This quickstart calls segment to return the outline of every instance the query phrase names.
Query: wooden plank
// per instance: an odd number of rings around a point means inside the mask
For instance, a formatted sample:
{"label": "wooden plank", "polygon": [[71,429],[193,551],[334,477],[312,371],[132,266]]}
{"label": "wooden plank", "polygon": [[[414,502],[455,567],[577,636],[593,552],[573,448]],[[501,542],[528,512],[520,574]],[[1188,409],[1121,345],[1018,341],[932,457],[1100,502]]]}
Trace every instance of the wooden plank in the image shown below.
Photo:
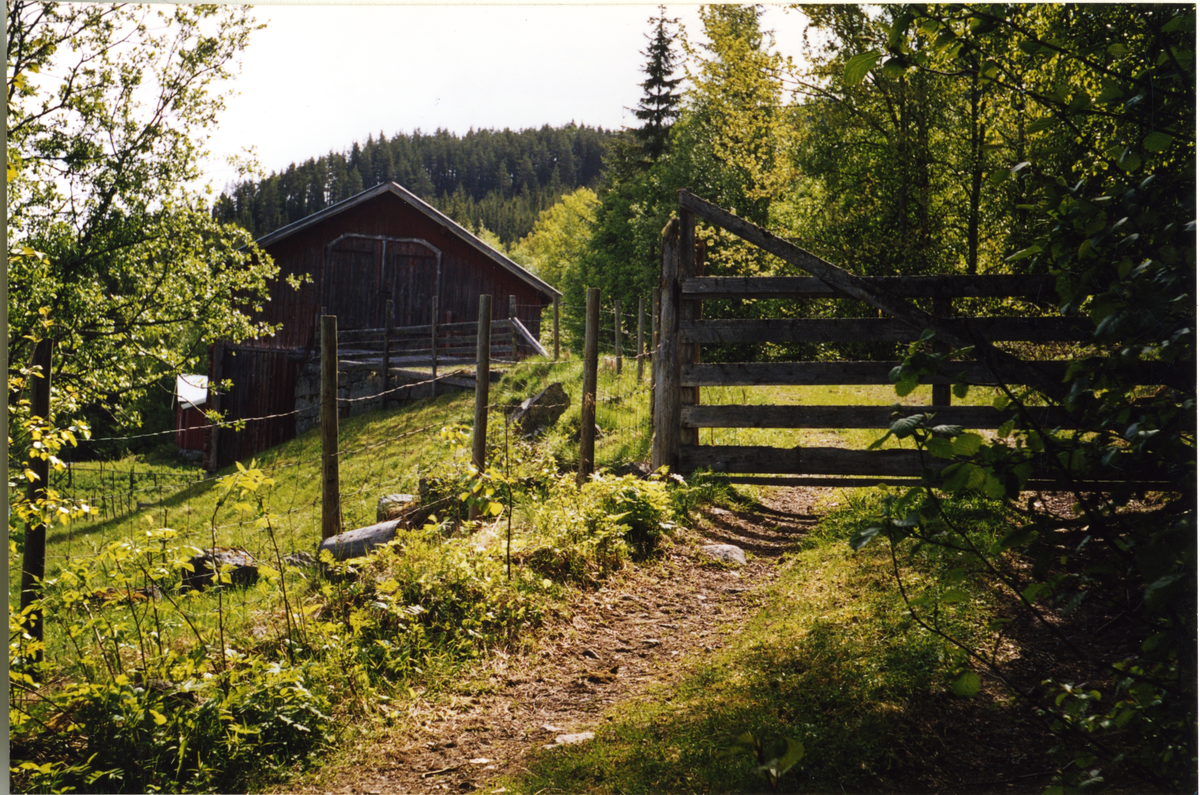
{"label": "wooden plank", "polygon": [[[683,342],[706,344],[785,343],[875,342],[910,342],[919,339],[921,331],[901,321],[890,319],[866,318],[777,318],[773,319],[720,319],[681,322],[680,331]],[[1021,341],[1044,342],[1054,341],[1081,342],[1091,339],[1094,327],[1088,320],[1056,317],[1032,318],[983,317],[953,321],[948,324],[959,329],[961,334],[985,337],[994,341]]]}
{"label": "wooden plank", "polygon": [[819,278],[832,287],[873,306],[890,316],[919,330],[930,329],[938,340],[957,348],[975,347],[975,356],[986,363],[1008,384],[1031,384],[1047,395],[1060,399],[1067,391],[1061,380],[1048,379],[1044,374],[1011,354],[995,348],[985,339],[964,336],[958,330],[899,297],[881,291],[858,276],[850,273],[682,189],[678,195],[681,212],[687,210],[741,237],[757,247],[777,256]]}
{"label": "wooden plank", "polygon": [[[939,275],[903,277],[860,277],[873,289],[901,297],[1023,297],[1038,301],[1054,301],[1056,297],[1054,277],[1036,276],[992,275],[988,276]],[[681,281],[681,291],[684,298],[733,299],[848,298],[852,297],[815,277],[693,277]]]}
{"label": "wooden plank", "polygon": [[656,470],[663,466],[674,467],[677,459],[680,441],[680,400],[681,344],[678,331],[681,300],[680,296],[677,249],[679,245],[679,220],[673,219],[662,231],[662,280],[660,284],[660,305],[659,341],[653,366],[654,392],[652,467]]}
{"label": "wooden plank", "polygon": [[[892,384],[889,375],[898,362],[757,362],[753,363],[708,363],[696,365],[684,364],[680,382],[691,386],[819,385],[851,385]],[[963,373],[968,383],[994,386],[996,379],[983,364],[971,363],[953,363],[942,369],[945,374],[922,379],[922,383],[950,383],[958,373]],[[1066,364],[1062,362],[1040,362],[1036,364],[1048,374],[1065,374]]]}
{"label": "wooden plank", "polygon": [[[687,386],[749,386],[890,384],[889,372],[898,362],[754,362],[750,363],[723,363],[683,364],[680,383]],[[1195,362],[1144,362],[1124,372],[1130,383],[1145,385],[1168,385],[1182,390],[1194,386],[1196,375]],[[951,383],[960,372],[968,384],[986,386],[995,385],[998,379],[985,365],[972,362],[946,364],[939,375],[922,379],[921,383]],[[1043,378],[1062,382],[1069,363],[1064,361],[1028,361],[1027,366],[1041,372]]]}
{"label": "wooden plank", "polygon": [[[833,476],[796,476],[730,475],[722,479],[731,484],[739,484],[780,487],[810,487],[867,488],[879,485],[916,486],[921,483],[919,478]],[[1032,478],[1025,483],[1026,492],[1038,491],[1049,492],[1071,490],[1079,487],[1079,482],[1067,488],[1062,482],[1040,478]],[[1128,487],[1130,480],[1094,480],[1085,482],[1086,487],[1092,491],[1122,490]],[[1147,481],[1138,483],[1143,488],[1170,491],[1178,487],[1178,483]]]}
{"label": "wooden plank", "polygon": [[[696,223],[694,214],[681,206],[679,212],[680,226],[679,247],[675,253],[679,260],[678,272],[680,280],[698,275],[696,263],[700,260],[695,233]],[[702,300],[681,300],[679,314],[680,328],[701,319]],[[700,362],[700,345],[686,343],[681,336],[680,357],[681,363],[696,364]],[[680,407],[700,404],[700,389],[680,384]],[[699,444],[698,432],[694,429],[681,427],[679,431],[680,445]]]}
{"label": "wooden plank", "polygon": [[[719,473],[744,474],[772,473],[788,475],[840,475],[918,477],[922,474],[922,455],[914,450],[885,450],[871,451],[824,447],[797,447],[788,449],[757,446],[732,446],[682,445],[679,454],[678,471],[685,474],[705,467]],[[930,465],[935,468],[948,463],[929,458]]]}
{"label": "wooden plank", "polygon": [[[1012,412],[1002,412],[988,406],[864,406],[703,405],[684,407],[681,421],[687,427],[742,428],[837,428],[884,429],[889,427],[894,418],[926,413],[932,414],[934,423],[960,426],[975,429],[995,429],[1012,417]],[[1029,407],[1030,416],[1041,426],[1071,428],[1076,427],[1066,412],[1052,407]]]}
{"label": "wooden plank", "polygon": [[513,328],[517,333],[518,337],[527,345],[531,347],[537,355],[548,357],[549,353],[531,333],[520,320],[514,317],[512,322]]}

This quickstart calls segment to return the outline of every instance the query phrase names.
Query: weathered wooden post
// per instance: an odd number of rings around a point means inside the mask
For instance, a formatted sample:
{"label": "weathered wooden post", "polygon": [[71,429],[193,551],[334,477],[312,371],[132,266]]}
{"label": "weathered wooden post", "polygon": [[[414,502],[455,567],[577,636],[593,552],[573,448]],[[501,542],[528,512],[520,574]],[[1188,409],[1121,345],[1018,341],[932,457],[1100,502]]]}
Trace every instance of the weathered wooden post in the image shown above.
{"label": "weathered wooden post", "polygon": [[643,379],[644,369],[644,331],[645,309],[645,301],[644,297],[639,297],[638,302],[638,312],[636,354],[637,368],[636,381],[639,387]]}
{"label": "weathered wooden post", "polygon": [[679,282],[680,224],[679,219],[672,219],[663,231],[662,246],[663,268],[661,286],[661,302],[658,335],[659,339],[653,371],[654,381],[654,436],[652,450],[652,467],[656,470],[662,466],[673,467],[677,466],[680,444],[681,406],[680,397],[681,346],[679,342],[679,329],[681,294]]}
{"label": "weathered wooden post", "polygon": [[598,364],[598,335],[600,300],[600,288],[588,288],[585,321],[584,365],[583,374],[583,390],[581,412],[579,468],[577,482],[582,485],[592,474],[594,466],[597,370]]}
{"label": "weathered wooden post", "polygon": [[[492,295],[480,295],[477,331],[476,362],[476,384],[472,447],[472,464],[481,475],[486,469],[486,454],[491,337]],[[468,521],[475,521],[479,514],[478,508],[473,504],[469,510]]]}
{"label": "weathered wooden post", "polygon": [[[950,406],[952,401],[952,387],[950,383],[932,385],[932,406]],[[940,320],[947,320],[952,312],[951,299],[947,297],[934,297],[933,313]],[[951,346],[942,342],[937,342],[934,349],[939,353],[947,353],[951,352]]]}
{"label": "weathered wooden post", "polygon": [[509,326],[511,338],[511,356],[513,361],[519,360],[517,346],[520,335],[517,329],[517,299],[515,295],[509,295]]}
{"label": "weathered wooden post", "polygon": [[556,296],[553,300],[553,334],[554,360],[558,361],[560,357],[560,343],[559,328],[560,306],[560,298]]}
{"label": "weathered wooden post", "polygon": [[473,466],[482,473],[486,465],[486,450],[490,362],[492,303],[492,295],[480,295],[477,337],[476,362],[476,384],[472,457]]}
{"label": "weathered wooden post", "polygon": [[622,348],[621,325],[621,304],[619,299],[614,299],[614,336],[616,364],[615,370],[618,377],[622,371]]}
{"label": "weathered wooden post", "polygon": [[388,299],[385,303],[384,333],[381,376],[382,388],[382,408],[386,409],[390,398],[390,352],[394,303],[392,299]]}
{"label": "weathered wooden post", "polygon": [[[680,207],[680,242],[678,252],[680,262],[678,271],[680,280],[696,276],[703,259],[703,244],[695,240],[695,217],[693,212]],[[699,320],[701,316],[702,303],[699,299],[680,301],[679,317],[681,321],[690,321]],[[682,363],[698,364],[700,360],[700,345],[695,342],[681,346],[680,355]],[[700,403],[700,387],[680,387],[680,405],[696,405]],[[680,445],[699,445],[699,429],[680,427]]]}
{"label": "weathered wooden post", "polygon": [[[223,376],[223,363],[224,345],[221,341],[213,344],[212,363],[212,378],[208,386],[207,409],[213,412],[219,412],[221,405],[221,397],[219,391],[219,386]],[[209,472],[216,472],[219,467],[219,453],[220,425],[215,422],[209,422],[207,426],[205,470]],[[101,484],[104,478],[101,473]]]}
{"label": "weathered wooden post", "polygon": [[659,286],[652,287],[650,316],[651,328],[650,338],[651,342],[651,376],[649,422],[652,431],[653,430],[656,405],[655,397],[658,367],[659,335],[661,304],[661,291]]}
{"label": "weathered wooden post", "polygon": [[[46,524],[40,522],[27,528],[22,566],[20,604],[22,614],[27,615],[25,627],[35,643],[32,655],[35,666],[34,676],[40,678],[37,669],[44,659],[41,644],[44,639],[43,610],[40,605],[45,574]],[[48,426],[50,420],[50,385],[52,361],[52,342],[44,339],[37,342],[34,349],[32,364],[41,371],[30,383],[31,415],[42,418]],[[27,486],[27,496],[34,505],[46,498],[49,475],[49,460],[37,458],[29,461],[29,468],[35,477]]]}
{"label": "weathered wooden post", "polygon": [[431,397],[436,397],[437,391],[438,347],[438,316],[439,306],[438,295],[432,295],[431,318],[431,382],[430,387]]}
{"label": "weathered wooden post", "polygon": [[321,319],[321,401],[322,477],[322,540],[340,534],[342,521],[340,495],[338,443],[338,416],[337,407],[338,385],[337,316],[323,315]]}

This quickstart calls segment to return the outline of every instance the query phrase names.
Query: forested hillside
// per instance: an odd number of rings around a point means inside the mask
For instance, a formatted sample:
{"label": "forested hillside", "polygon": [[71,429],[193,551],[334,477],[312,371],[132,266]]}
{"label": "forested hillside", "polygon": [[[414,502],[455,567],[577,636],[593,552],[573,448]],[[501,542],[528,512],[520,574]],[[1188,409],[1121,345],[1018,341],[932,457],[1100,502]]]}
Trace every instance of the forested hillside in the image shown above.
{"label": "forested hillside", "polygon": [[421,133],[369,136],[365,144],[354,143],[348,152],[335,152],[288,167],[261,180],[242,182],[220,196],[213,211],[217,220],[241,225],[256,238],[385,181],[396,181],[471,229],[483,227],[497,234],[502,242],[510,244],[529,233],[540,212],[554,205],[563,195],[580,187],[594,187],[600,179],[605,142],[614,134],[603,129],[572,124],[558,128],[548,126],[518,131],[472,130],[462,137],[440,129],[431,134]]}

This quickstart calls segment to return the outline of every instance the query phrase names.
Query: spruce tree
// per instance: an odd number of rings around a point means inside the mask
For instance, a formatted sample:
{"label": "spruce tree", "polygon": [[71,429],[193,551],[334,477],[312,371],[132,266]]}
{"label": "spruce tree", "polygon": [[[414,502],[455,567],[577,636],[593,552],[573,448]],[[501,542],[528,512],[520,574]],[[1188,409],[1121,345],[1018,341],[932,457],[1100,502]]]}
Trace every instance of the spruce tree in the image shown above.
{"label": "spruce tree", "polygon": [[648,78],[640,84],[645,92],[634,114],[643,124],[633,131],[647,159],[655,162],[665,154],[669,146],[669,129],[679,114],[680,95],[676,93],[677,86],[682,82],[682,78],[672,78],[678,57],[674,48],[676,33],[670,26],[678,25],[678,19],[666,18],[665,6],[659,6],[659,16],[649,20],[654,27],[653,33],[646,37],[650,43],[648,49],[642,53],[648,59],[643,71]]}

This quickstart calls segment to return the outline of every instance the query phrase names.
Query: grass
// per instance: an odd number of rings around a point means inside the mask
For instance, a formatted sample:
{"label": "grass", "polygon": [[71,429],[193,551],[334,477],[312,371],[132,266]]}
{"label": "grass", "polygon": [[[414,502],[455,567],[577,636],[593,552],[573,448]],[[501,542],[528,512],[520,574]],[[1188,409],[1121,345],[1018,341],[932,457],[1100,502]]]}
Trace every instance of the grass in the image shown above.
{"label": "grass", "polygon": [[[48,680],[63,683],[93,680],[99,669],[84,652],[93,638],[117,689],[120,670],[135,670],[156,653],[142,632],[153,616],[157,654],[223,669],[217,638],[236,651],[232,669],[263,679],[292,673],[253,673],[257,651],[280,657],[296,640],[280,635],[283,624],[298,617],[308,654],[330,642],[294,674],[333,680],[307,680],[343,725],[369,709],[358,693],[380,677],[430,677],[533,620],[573,579],[596,576],[587,568],[608,553],[587,539],[553,533],[569,524],[550,517],[540,530],[517,527],[518,579],[507,586],[497,535],[474,551],[428,539],[412,543],[365,585],[328,585],[302,571],[288,571],[248,588],[176,595],[178,610],[113,605],[93,609],[68,600],[92,634],[69,636],[52,611],[46,615]],[[658,742],[658,755],[642,753],[645,771],[625,757],[610,763],[625,770],[631,787],[690,786],[673,769],[729,788],[745,778],[746,765],[712,760],[729,727],[768,736],[787,730],[815,749],[839,735],[821,730],[822,740],[806,739],[821,723],[796,723],[795,715],[844,713],[873,732],[882,731],[902,708],[902,693],[935,686],[940,664],[935,648],[897,641],[896,672],[872,675],[868,691],[861,677],[827,679],[839,660],[857,659],[890,639],[908,637],[907,623],[891,603],[867,598],[845,614],[829,600],[856,589],[874,593],[878,567],[845,563],[842,547],[818,544],[791,563],[788,572],[817,571],[837,586],[818,593],[782,593],[748,629],[745,654],[718,659],[671,703],[690,706],[686,715],[656,707],[638,707],[623,728],[637,745]],[[262,453],[253,464],[269,481],[256,491],[229,492],[221,479],[198,480],[168,493],[163,482],[176,475],[188,480],[196,471],[174,466],[165,452],[154,461],[127,459],[107,467],[108,486],[124,484],[130,470],[138,482],[160,480],[123,515],[56,527],[47,538],[47,593],[66,600],[65,570],[89,568],[87,587],[135,588],[146,583],[140,571],[179,565],[189,547],[243,547],[262,562],[275,563],[275,552],[312,551],[321,537],[320,429]],[[459,393],[339,421],[342,524],[347,529],[374,524],[377,498],[390,492],[416,493],[423,476],[459,477],[468,470],[469,451],[449,428],[467,429],[473,418],[473,394]],[[530,362],[514,368],[490,391],[489,463],[503,473],[512,458],[514,478],[577,467],[581,362],[568,359],[562,363]],[[605,361],[598,385],[596,462],[601,468],[649,458],[649,380],[637,382],[632,361],[620,375]],[[535,446],[507,434],[504,418],[512,407],[557,379],[566,385],[571,402],[564,417]],[[871,399],[887,403],[887,389],[777,388],[749,392],[705,390],[704,401],[835,404]],[[731,430],[740,444],[856,444],[873,440],[875,432]],[[588,507],[565,499],[556,511],[589,527],[605,520],[602,494]],[[795,695],[817,686],[858,692],[850,701],[804,702]],[[529,532],[552,559],[571,554],[576,562],[545,580]],[[415,604],[427,611],[419,623],[405,610]],[[16,557],[9,562],[12,588],[19,582]],[[721,490],[711,484],[693,489],[691,497]],[[318,702],[283,705],[303,712]],[[293,596],[290,608],[280,601],[284,587]],[[791,588],[811,588],[796,573]],[[375,586],[395,581],[381,597]],[[533,515],[517,507],[518,521]],[[203,651],[188,651],[194,637]],[[781,632],[792,645],[778,645]],[[436,604],[446,618],[431,615]]]}
{"label": "grass", "polygon": [[[804,759],[780,782],[782,791],[811,792],[888,790],[912,785],[911,771],[918,762],[906,750],[906,739],[917,730],[919,706],[947,698],[960,661],[941,641],[917,627],[895,591],[887,548],[883,543],[853,554],[846,541],[858,523],[878,507],[878,493],[861,491],[826,518],[805,545],[782,565],[778,579],[762,594],[761,607],[724,650],[695,663],[681,682],[611,711],[593,743],[538,753],[525,776],[500,783],[514,793],[752,792],[768,789],[748,754],[729,753],[738,736],[748,731],[764,745],[786,737],[803,743]],[[906,578],[928,589],[944,588],[955,561],[925,549],[902,562]],[[975,588],[971,600],[941,618],[959,631],[972,633],[988,610],[986,593]]]}

